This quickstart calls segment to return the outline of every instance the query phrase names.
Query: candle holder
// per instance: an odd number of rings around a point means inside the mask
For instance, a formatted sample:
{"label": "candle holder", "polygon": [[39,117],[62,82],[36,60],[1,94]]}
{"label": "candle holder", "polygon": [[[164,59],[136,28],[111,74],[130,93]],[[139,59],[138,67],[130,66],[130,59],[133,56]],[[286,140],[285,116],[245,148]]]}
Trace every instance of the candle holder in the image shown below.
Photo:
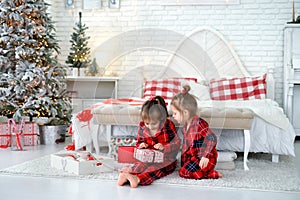
{"label": "candle holder", "polygon": [[295,9],[294,0],[292,2],[292,22],[295,22]]}
{"label": "candle holder", "polygon": [[295,4],[294,0],[292,2],[292,21],[287,23],[300,23],[300,17],[299,15],[295,21]]}

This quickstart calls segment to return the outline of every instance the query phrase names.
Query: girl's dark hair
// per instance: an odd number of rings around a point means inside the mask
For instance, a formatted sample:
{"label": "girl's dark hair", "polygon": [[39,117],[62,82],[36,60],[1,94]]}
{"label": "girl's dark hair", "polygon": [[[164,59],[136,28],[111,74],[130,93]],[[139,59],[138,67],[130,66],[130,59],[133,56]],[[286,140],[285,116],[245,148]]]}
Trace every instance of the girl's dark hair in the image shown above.
{"label": "girl's dark hair", "polygon": [[141,109],[141,116],[142,120],[150,120],[154,119],[162,121],[165,121],[168,115],[168,113],[165,101],[164,100],[161,96],[155,96],[149,100],[145,101]]}
{"label": "girl's dark hair", "polygon": [[193,95],[189,93],[190,89],[191,89],[189,85],[185,85],[184,87],[183,85],[183,89],[181,93],[179,93],[173,97],[171,101],[171,105],[175,107],[178,111],[183,112],[181,111],[185,110],[189,111],[191,117],[197,114],[197,104],[196,97]]}

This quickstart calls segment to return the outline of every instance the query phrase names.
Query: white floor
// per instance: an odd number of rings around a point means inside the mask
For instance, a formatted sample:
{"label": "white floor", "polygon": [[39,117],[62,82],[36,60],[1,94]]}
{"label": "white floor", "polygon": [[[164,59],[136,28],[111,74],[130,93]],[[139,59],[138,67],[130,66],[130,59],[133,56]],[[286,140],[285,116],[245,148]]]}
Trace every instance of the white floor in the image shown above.
{"label": "white floor", "polygon": [[[153,184],[149,186],[139,187],[133,190],[128,186],[121,187],[117,185],[115,181],[80,180],[36,177],[9,176],[5,175],[0,175],[0,199],[17,200],[21,199],[40,200],[81,200],[85,199],[89,200],[98,199],[124,199],[128,200],[133,199],[151,200],[166,199],[170,199],[174,200],[179,199],[192,199],[192,198],[213,200],[218,199],[227,200],[237,199],[244,200],[264,199],[281,200],[300,199],[300,193],[282,192],[269,192],[253,190],[219,189],[192,187],[194,186],[182,187],[171,185]],[[26,147],[27,151],[13,151],[0,149],[0,168],[5,168],[25,161],[56,152],[64,148],[65,144],[58,145],[42,145],[30,148]],[[295,145],[297,158],[299,177],[300,175],[300,141],[296,141]]]}

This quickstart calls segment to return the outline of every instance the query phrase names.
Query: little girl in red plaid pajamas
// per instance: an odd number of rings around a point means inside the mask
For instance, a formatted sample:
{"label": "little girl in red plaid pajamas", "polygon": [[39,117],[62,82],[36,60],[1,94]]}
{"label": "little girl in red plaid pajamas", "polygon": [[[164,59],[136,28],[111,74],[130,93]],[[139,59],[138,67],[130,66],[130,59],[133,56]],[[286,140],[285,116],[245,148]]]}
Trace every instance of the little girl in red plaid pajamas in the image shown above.
{"label": "little girl in red plaid pajamas", "polygon": [[224,176],[215,170],[214,170],[217,160],[218,154],[216,149],[217,139],[216,135],[210,129],[207,122],[198,116],[196,115],[197,107],[197,102],[194,96],[188,93],[190,89],[188,85],[184,87],[183,92],[176,95],[172,98],[171,104],[171,108],[173,115],[173,117],[178,123],[183,125],[182,129],[183,137],[183,142],[181,154],[181,167],[179,170],[179,176],[184,178],[191,179],[216,179]]}
{"label": "little girl in red plaid pajamas", "polygon": [[129,182],[131,187],[135,188],[139,185],[149,185],[154,181],[165,176],[172,173],[175,169],[177,165],[177,155],[180,147],[181,141],[178,135],[173,122],[167,118],[168,114],[164,99],[160,96],[156,96],[150,100],[147,100],[143,105],[141,110],[141,114],[142,120],[139,125],[136,148],[147,148],[159,150],[164,153],[164,161],[161,163],[144,163],[139,161],[135,163],[132,167],[128,166],[123,167],[120,171],[118,182],[117,184],[121,186]]}

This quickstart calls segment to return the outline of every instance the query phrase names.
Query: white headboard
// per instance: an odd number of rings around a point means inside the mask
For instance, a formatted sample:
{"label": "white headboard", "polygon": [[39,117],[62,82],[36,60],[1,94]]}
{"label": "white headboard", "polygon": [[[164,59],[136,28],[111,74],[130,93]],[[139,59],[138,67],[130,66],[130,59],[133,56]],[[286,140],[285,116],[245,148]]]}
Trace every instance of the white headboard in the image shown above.
{"label": "white headboard", "polygon": [[[147,65],[133,66],[133,70],[123,76],[120,81],[119,88],[121,96],[138,96],[141,94],[144,78],[148,79],[159,78],[168,78],[177,76],[198,78],[199,82],[202,80],[208,83],[212,78],[231,77],[240,77],[251,76],[250,74],[243,65],[240,59],[229,42],[224,37],[221,33],[211,28],[206,27],[202,28],[197,28],[187,35],[175,34],[175,41],[173,38],[174,47],[169,49],[168,54],[163,60],[162,64],[156,66],[151,64]],[[140,34],[135,34],[133,38],[139,41],[140,40],[150,41],[149,43],[155,49],[156,43],[160,44],[163,41],[169,39],[167,36],[160,38],[154,36],[161,34],[168,35],[163,31],[153,32],[153,34],[148,30],[143,30],[144,32],[149,33],[146,38],[139,38]],[[268,72],[267,81],[267,97],[274,99],[274,81],[271,68]],[[110,43],[108,41],[107,48],[100,47],[98,51],[105,51],[109,50]],[[118,42],[116,42],[116,48],[120,44],[124,43],[124,38],[132,38],[130,37],[124,37]],[[153,58],[160,55],[156,54],[152,57],[146,54],[145,57]],[[159,51],[159,47],[155,50]],[[170,35],[170,40],[173,39]],[[142,55],[136,58],[141,58]]]}
{"label": "white headboard", "polygon": [[[172,54],[165,65],[184,77],[196,77],[207,82],[211,79],[215,78],[217,79],[223,77],[240,77],[251,76],[250,74],[243,65],[240,59],[233,48],[220,32],[208,27],[198,28],[194,30],[189,34],[179,43],[177,48],[173,55]],[[267,98],[274,99],[275,95],[275,85],[273,75],[273,67],[269,66],[267,69]]]}
{"label": "white headboard", "polygon": [[231,45],[224,39],[223,35],[216,31],[210,28],[198,28],[193,31],[184,38],[179,44],[176,51],[169,59],[166,64],[168,66],[181,74],[185,74],[187,76],[195,76],[196,74],[208,81],[213,78],[228,77],[239,77],[250,76],[250,75],[242,64],[239,58],[236,53],[233,49]]}

